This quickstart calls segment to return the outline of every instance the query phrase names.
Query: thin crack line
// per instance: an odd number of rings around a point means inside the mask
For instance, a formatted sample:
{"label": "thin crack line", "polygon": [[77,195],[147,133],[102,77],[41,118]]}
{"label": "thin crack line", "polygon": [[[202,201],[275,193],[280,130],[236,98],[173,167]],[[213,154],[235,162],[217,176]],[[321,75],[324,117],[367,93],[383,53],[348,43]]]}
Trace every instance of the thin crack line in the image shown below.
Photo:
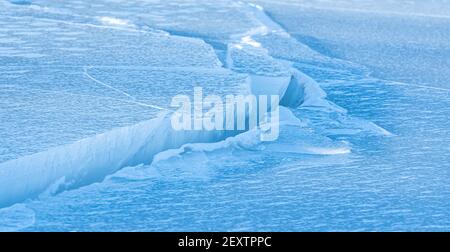
{"label": "thin crack line", "polygon": [[114,87],[106,83],[96,79],[88,73],[88,67],[83,67],[84,73],[85,76],[96,83],[103,86],[108,88],[121,94],[129,98],[130,100],[129,102],[142,106],[149,107],[161,110],[169,111],[168,109],[164,108],[158,106],[145,103],[139,101],[133,96],[124,91]]}

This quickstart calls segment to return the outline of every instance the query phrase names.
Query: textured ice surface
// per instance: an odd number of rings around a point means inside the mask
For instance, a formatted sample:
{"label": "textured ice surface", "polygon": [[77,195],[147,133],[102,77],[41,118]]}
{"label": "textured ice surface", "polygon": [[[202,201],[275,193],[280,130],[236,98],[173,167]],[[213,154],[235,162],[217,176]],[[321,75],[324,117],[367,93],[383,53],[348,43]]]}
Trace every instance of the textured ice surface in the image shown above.
{"label": "textured ice surface", "polygon": [[237,72],[250,73],[248,74],[260,75],[269,77],[290,76],[289,67],[277,61],[271,57],[261,48],[255,48],[250,46],[232,45],[228,50],[227,62],[231,67],[231,69]]}
{"label": "textured ice surface", "polygon": [[[362,79],[358,82],[352,81],[340,82],[325,87],[330,99],[347,104],[347,108],[355,114],[378,122],[395,133],[392,137],[368,136],[349,127],[346,131],[341,130],[339,138],[344,141],[351,141],[352,153],[345,155],[311,155],[293,152],[293,148],[306,143],[317,144],[318,136],[308,134],[301,137],[309,128],[304,126],[285,128],[281,135],[281,141],[273,145],[286,144],[276,149],[264,145],[255,145],[249,138],[237,146],[211,151],[200,151],[198,147],[184,148],[180,154],[151,165],[134,167],[122,170],[102,183],[63,193],[54,197],[28,204],[37,214],[35,225],[25,230],[146,230],[156,231],[161,230],[229,230],[240,231],[307,230],[311,231],[350,230],[379,230],[384,231],[413,230],[447,230],[450,224],[448,171],[449,155],[448,135],[442,135],[450,125],[447,119],[450,115],[448,94],[423,88],[403,86],[372,79]],[[307,109],[300,109],[295,112],[299,118],[309,118],[317,132],[335,129],[339,124],[330,124],[331,120]],[[337,151],[342,149],[336,142],[328,147]],[[325,147],[328,141],[322,139],[319,146]],[[424,109],[416,104],[426,104]],[[406,121],[416,122],[404,125]]]}
{"label": "textured ice surface", "polygon": [[[412,82],[441,87],[448,87],[450,58],[450,13],[447,7],[442,7],[442,11],[446,12],[446,16],[440,17],[421,15],[404,15],[380,12],[365,12],[343,9],[329,8],[334,4],[314,4],[311,0],[309,4],[301,5],[293,5],[288,8],[283,4],[268,4],[266,11],[293,35],[298,40],[325,55],[346,60],[364,65],[370,69],[374,76],[404,82]],[[405,10],[403,6],[412,6],[419,11],[423,5],[433,10],[439,9],[439,6],[449,6],[442,1],[430,2],[414,1],[412,3],[400,1],[396,4],[403,7],[394,9],[412,13]],[[390,5],[378,3],[379,8],[383,7],[388,11]],[[376,5],[375,1],[364,1]],[[348,2],[347,6],[352,6],[354,2]],[[384,1],[388,3],[396,1]]]}
{"label": "textured ice surface", "polygon": [[[126,165],[133,165],[150,162],[153,155],[168,148],[175,148],[186,142],[204,142],[213,141],[219,137],[208,133],[194,132],[187,134],[171,134],[169,120],[158,113],[168,111],[172,96],[183,94],[193,97],[194,87],[203,87],[204,95],[248,94],[247,77],[224,69],[158,68],[137,68],[92,67],[88,68],[56,67],[50,70],[34,67],[33,70],[15,71],[10,79],[5,76],[2,80],[1,123],[1,161],[8,161],[0,164],[0,181],[4,186],[0,193],[1,204],[6,204],[37,195],[50,185],[62,179],[62,185],[55,188],[71,188],[97,181]],[[167,90],[167,86],[175,87]]]}
{"label": "textured ice surface", "polygon": [[[71,142],[118,127],[131,125],[137,122],[154,118],[161,108],[167,108],[170,103],[170,98],[177,94],[187,93],[192,94],[193,86],[203,85],[223,94],[227,94],[233,91],[240,92],[246,78],[219,68],[220,64],[212,48],[201,40],[183,37],[170,36],[162,32],[145,31],[127,27],[111,18],[106,20],[112,25],[107,26],[95,21],[96,17],[81,19],[75,16],[78,8],[66,12],[64,8],[52,7],[52,1],[41,4],[35,2],[30,6],[17,6],[1,1],[0,32],[1,91],[1,143],[0,162]],[[80,12],[89,16],[90,12]],[[13,126],[23,125],[19,128]]]}
{"label": "textured ice surface", "polygon": [[[0,0],[1,21],[0,44],[0,62],[4,64],[0,79],[2,140],[12,144],[13,148],[0,144],[0,156],[6,160],[30,153],[41,152],[0,164],[0,182],[5,190],[0,189],[0,197],[11,203],[39,197],[0,211],[0,230],[54,230],[69,231],[86,230],[271,231],[390,230],[448,230],[450,226],[448,167],[450,161],[448,72],[445,68],[448,44],[446,9],[442,0],[427,4],[423,1],[276,1],[257,1],[262,7],[231,1],[61,1],[37,0],[30,5],[12,4]],[[224,135],[200,133],[174,134],[163,117],[152,120],[174,94],[191,93],[194,84],[219,94],[248,92],[248,83],[253,93],[283,93],[281,113],[280,139],[276,142],[264,143],[251,131],[226,139]],[[71,48],[66,54],[60,46]]]}
{"label": "textured ice surface", "polygon": [[[165,149],[178,147],[186,141],[213,141],[214,137],[206,134],[169,135],[170,125],[157,120],[163,118],[160,112],[167,112],[173,96],[183,94],[193,96],[194,86],[204,87],[204,95],[246,94],[248,89],[247,76],[223,69],[212,47],[199,39],[168,35],[166,32],[137,29],[121,19],[104,17],[82,18],[37,5],[17,6],[2,1],[1,17],[0,56],[1,67],[0,94],[1,98],[0,117],[1,138],[0,143],[0,180],[3,186],[0,192],[0,205],[6,205],[36,196],[53,183],[56,188],[74,187],[100,180],[106,175],[127,165],[150,162],[154,154]],[[154,139],[155,128],[160,128],[160,142]]]}
{"label": "textured ice surface", "polygon": [[[41,67],[17,67],[13,68],[3,68],[0,84],[0,112],[0,136],[0,144],[4,149],[0,154],[0,161],[4,161],[48,149],[48,148],[70,143],[114,128],[132,125],[142,121],[152,119],[165,109],[171,109],[170,104],[172,97],[179,94],[193,96],[194,85],[202,87],[205,96],[211,94],[219,95],[246,93],[246,76],[235,74],[226,70],[197,70],[187,69],[145,68],[141,69],[108,67],[83,69],[75,67]],[[100,81],[109,87],[103,85],[95,81]],[[167,85],[175,88],[166,89]]]}
{"label": "textured ice surface", "polygon": [[219,63],[211,47],[200,40],[180,37],[175,37],[164,34],[133,30],[117,30],[111,27],[105,27],[78,23],[74,23],[57,20],[48,20],[25,16],[26,17],[2,16],[0,18],[0,30],[2,34],[0,38],[0,58],[2,65],[11,66],[34,65],[68,65],[72,66],[105,65],[121,66],[125,65],[165,67],[169,66],[188,67],[218,67]]}
{"label": "textured ice surface", "polygon": [[368,13],[386,13],[409,16],[413,15],[436,16],[445,17],[450,15],[450,9],[448,5],[448,0],[419,1],[401,0],[391,1],[393,0],[336,0],[332,1],[314,0],[285,0],[276,2],[271,0],[257,0],[255,1],[267,7],[281,4],[286,7],[293,8],[301,6],[322,9],[354,11],[362,11]]}
{"label": "textured ice surface", "polygon": [[258,21],[245,11],[246,4],[241,2],[224,0],[211,2],[206,0],[187,0],[179,0],[168,3],[163,1],[136,1],[132,2],[124,0],[109,1],[105,0],[98,0],[94,2],[78,1],[35,0],[33,3],[40,11],[50,13],[66,14],[73,17],[91,19],[95,18],[108,17],[131,21],[138,26],[143,27],[156,28],[175,33],[195,35],[215,39],[219,38],[224,39],[228,39],[230,35],[235,34],[244,33],[258,25]]}
{"label": "textured ice surface", "polygon": [[3,232],[11,232],[26,228],[31,226],[34,224],[34,220],[35,215],[34,211],[28,208],[22,204],[17,204],[7,208],[0,209],[0,218],[2,221],[2,225],[0,225],[0,230]]}

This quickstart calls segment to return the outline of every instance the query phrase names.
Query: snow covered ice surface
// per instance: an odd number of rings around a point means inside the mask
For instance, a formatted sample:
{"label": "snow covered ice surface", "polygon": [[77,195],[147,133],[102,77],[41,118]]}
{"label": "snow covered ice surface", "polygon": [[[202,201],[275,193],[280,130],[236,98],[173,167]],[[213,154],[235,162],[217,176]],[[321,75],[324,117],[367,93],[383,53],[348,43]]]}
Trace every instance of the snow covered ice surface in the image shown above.
{"label": "snow covered ice surface", "polygon": [[[326,231],[399,231],[403,230],[448,231],[450,227],[450,120],[450,50],[450,11],[447,1],[339,1],[169,1],[55,1],[49,0],[3,1],[0,6],[0,231]],[[194,86],[201,86],[206,94],[278,94],[282,96],[280,111],[280,138],[274,142],[260,142],[257,130],[245,132],[174,132],[169,123],[171,97],[180,94],[192,95]]]}

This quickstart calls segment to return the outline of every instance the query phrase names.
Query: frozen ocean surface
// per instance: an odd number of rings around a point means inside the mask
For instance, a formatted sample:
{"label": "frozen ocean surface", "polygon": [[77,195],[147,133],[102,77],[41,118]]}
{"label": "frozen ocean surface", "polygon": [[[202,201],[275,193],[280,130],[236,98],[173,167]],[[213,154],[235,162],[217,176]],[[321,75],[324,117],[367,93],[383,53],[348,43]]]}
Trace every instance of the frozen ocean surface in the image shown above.
{"label": "frozen ocean surface", "polygon": [[[380,231],[448,231],[450,227],[450,72],[449,29],[450,9],[447,1],[349,1],[217,1],[67,1],[36,0],[32,1],[0,1],[0,208],[0,231]],[[167,123],[171,98],[178,94],[192,95],[194,86],[202,86],[206,94],[282,94],[280,136],[276,142],[260,142],[256,131],[211,134],[207,132],[173,133]]]}

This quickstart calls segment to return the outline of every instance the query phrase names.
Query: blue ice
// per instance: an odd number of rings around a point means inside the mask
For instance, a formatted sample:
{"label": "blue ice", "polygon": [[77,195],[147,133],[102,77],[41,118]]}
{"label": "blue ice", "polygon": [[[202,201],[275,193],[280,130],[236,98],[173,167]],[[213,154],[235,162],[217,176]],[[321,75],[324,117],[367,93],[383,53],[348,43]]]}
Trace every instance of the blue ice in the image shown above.
{"label": "blue ice", "polygon": [[[450,119],[449,24],[450,11],[444,1],[332,1],[210,1],[68,1],[35,0],[31,1],[0,1],[0,231],[448,231],[450,227],[449,165],[450,161]],[[280,117],[280,138],[274,142],[260,142],[257,129],[241,132],[175,132],[170,128],[171,98],[179,94],[192,95],[194,86],[201,86],[206,94],[276,94],[281,96]]]}

